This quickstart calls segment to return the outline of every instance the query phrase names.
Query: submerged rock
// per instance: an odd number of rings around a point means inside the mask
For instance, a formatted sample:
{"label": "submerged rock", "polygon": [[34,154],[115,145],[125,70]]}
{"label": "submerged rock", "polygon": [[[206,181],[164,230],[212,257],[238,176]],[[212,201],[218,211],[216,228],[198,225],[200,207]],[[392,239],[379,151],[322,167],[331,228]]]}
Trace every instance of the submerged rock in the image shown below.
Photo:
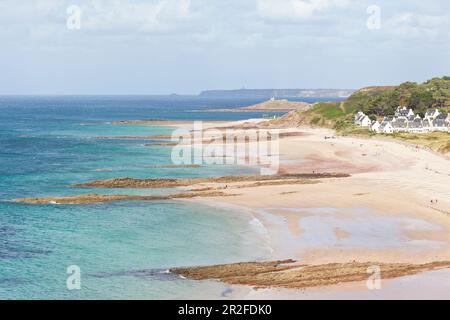
{"label": "submerged rock", "polygon": [[234,196],[231,194],[225,194],[221,192],[204,192],[202,193],[183,193],[168,195],[153,195],[149,196],[129,195],[108,195],[88,194],[72,196],[56,197],[26,198],[21,198],[12,200],[15,202],[33,204],[90,204],[114,201],[126,200],[135,201],[152,201],[176,199],[199,197],[231,196]]}
{"label": "submerged rock", "polygon": [[294,174],[272,175],[249,175],[229,176],[202,178],[180,179],[165,179],[161,178],[149,179],[121,178],[117,178],[106,180],[100,180],[74,185],[74,187],[85,188],[156,188],[179,187],[183,187],[190,186],[201,183],[222,183],[245,182],[276,181],[283,181],[303,179],[341,178],[347,177],[351,176],[349,174],[333,173],[316,173],[312,174]]}

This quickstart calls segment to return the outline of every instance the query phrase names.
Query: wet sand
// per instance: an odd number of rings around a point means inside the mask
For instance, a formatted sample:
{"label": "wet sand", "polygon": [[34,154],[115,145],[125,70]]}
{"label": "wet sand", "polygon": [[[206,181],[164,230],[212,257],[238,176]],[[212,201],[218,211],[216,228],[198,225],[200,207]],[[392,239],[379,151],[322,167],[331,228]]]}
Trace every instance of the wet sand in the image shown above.
{"label": "wet sand", "polygon": [[[280,140],[280,174],[290,174],[310,172],[338,172],[352,174],[346,179],[328,179],[319,184],[291,185],[276,185],[240,188],[238,196],[227,198],[205,198],[192,200],[211,206],[251,212],[265,228],[273,253],[268,259],[293,259],[309,265],[332,263],[365,262],[376,261],[380,263],[429,263],[437,261],[450,261],[450,162],[448,157],[431,152],[419,147],[390,140],[373,138],[336,137],[333,131],[324,129],[299,128],[305,135],[286,137]],[[234,192],[239,184],[230,183],[224,192]],[[393,295],[402,293],[394,290]]]}
{"label": "wet sand", "polygon": [[[435,154],[391,141],[342,137],[324,140],[324,136],[334,136],[329,130],[303,128],[309,135],[287,137],[280,140],[280,173],[294,174],[301,172],[339,172],[351,174],[347,179],[328,179],[319,184],[293,185],[275,185],[246,188],[239,188],[239,195],[231,198],[210,200],[217,206],[216,201],[253,211],[269,231],[273,230],[274,257],[301,259],[310,263],[318,263],[356,260],[363,261],[372,260],[390,262],[427,262],[450,258],[450,161]],[[290,236],[299,237],[299,233],[318,238],[329,237],[335,240],[324,244],[316,243],[308,248],[301,237],[295,241]],[[364,234],[374,236],[364,239],[357,238],[359,228],[366,228]],[[384,239],[398,235],[390,240],[399,246],[387,246]],[[239,186],[231,182],[225,192],[232,192]],[[368,241],[363,249],[353,244],[360,240]],[[330,212],[319,212],[325,208],[330,208]],[[292,256],[286,256],[283,251],[289,251]],[[277,238],[291,239],[283,242]],[[208,200],[198,200],[207,204]],[[412,256],[412,251],[420,255]]]}
{"label": "wet sand", "polygon": [[450,299],[450,269],[444,269],[440,270],[428,271],[413,275],[405,276],[393,279],[381,279],[381,288],[369,290],[366,281],[350,282],[327,286],[304,289],[287,289],[279,288],[257,289],[241,286],[233,286],[233,290],[232,294],[234,299],[247,299],[254,300],[279,299],[314,300],[320,299],[325,300],[367,300],[396,299],[445,300]]}

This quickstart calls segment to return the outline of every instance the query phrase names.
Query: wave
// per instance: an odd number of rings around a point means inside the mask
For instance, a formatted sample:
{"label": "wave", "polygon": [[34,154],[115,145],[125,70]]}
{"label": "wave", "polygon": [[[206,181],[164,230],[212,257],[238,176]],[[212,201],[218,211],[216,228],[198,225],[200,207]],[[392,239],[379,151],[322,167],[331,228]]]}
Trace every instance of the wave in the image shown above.
{"label": "wave", "polygon": [[178,274],[173,273],[168,269],[162,269],[158,268],[156,269],[152,269],[132,270],[113,272],[101,272],[97,273],[89,274],[89,276],[97,278],[125,277],[149,278],[155,279],[156,280],[169,281],[181,279],[186,279]]}

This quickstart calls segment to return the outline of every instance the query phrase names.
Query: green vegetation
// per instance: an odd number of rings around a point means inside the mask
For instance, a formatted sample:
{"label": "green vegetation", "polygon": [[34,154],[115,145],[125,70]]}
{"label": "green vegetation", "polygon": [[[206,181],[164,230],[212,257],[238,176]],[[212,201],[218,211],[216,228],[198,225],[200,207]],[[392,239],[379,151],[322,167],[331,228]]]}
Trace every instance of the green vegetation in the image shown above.
{"label": "green vegetation", "polygon": [[[428,108],[437,108],[444,113],[450,113],[450,77],[442,77],[429,80],[421,84],[406,82],[398,86],[372,87],[364,88],[356,92],[343,102],[320,102],[313,105],[310,110],[293,112],[286,115],[277,120],[276,124],[285,123],[298,125],[304,123],[311,125],[332,128],[340,135],[353,135],[370,137],[376,134],[365,128],[354,125],[354,119],[355,113],[360,110],[367,114],[372,121],[387,115],[393,115],[398,106],[405,106],[411,108],[415,113],[423,116]],[[386,136],[425,146],[442,153],[450,152],[450,133],[440,132],[434,132],[423,134],[397,133]]]}
{"label": "green vegetation", "polygon": [[313,118],[310,122],[310,124],[314,125],[318,125],[319,123],[322,119],[320,116],[317,116]]}
{"label": "green vegetation", "polygon": [[445,112],[450,111],[450,77],[444,77],[440,78],[434,78],[421,84],[413,82],[406,82],[394,87],[372,87],[361,89],[348,98],[344,105],[354,110],[361,110],[370,116],[380,116],[393,115],[397,106],[401,105],[412,109],[415,113],[423,116],[428,108],[437,108]]}
{"label": "green vegetation", "polygon": [[426,134],[401,133],[396,133],[389,135],[385,135],[393,138],[405,141],[430,148],[430,149],[444,154],[450,152],[450,133],[444,132],[431,132]]}
{"label": "green vegetation", "polygon": [[346,107],[344,102],[321,102],[313,105],[313,107],[308,111],[305,114],[309,120],[309,124],[335,128],[336,125],[344,127],[353,122],[353,117],[354,109]]}
{"label": "green vegetation", "polygon": [[398,140],[401,140],[413,144],[423,146],[440,153],[445,154],[450,152],[450,133],[444,132],[432,132],[424,134],[405,133],[381,134],[377,134],[365,128],[358,126],[351,125],[335,129],[339,135],[348,136],[348,135],[355,136],[366,137],[381,136]]}
{"label": "green vegetation", "polygon": [[428,108],[437,108],[447,114],[450,110],[450,77],[444,77],[440,78],[434,78],[421,84],[413,82],[406,82],[398,86],[372,87],[364,88],[354,93],[345,102],[320,102],[315,104],[307,113],[311,124],[323,124],[337,128],[345,127],[345,123],[353,123],[353,116],[355,112],[360,110],[364,112],[373,120],[386,115],[393,115],[397,107],[401,105],[413,109],[414,112],[423,116]]}
{"label": "green vegetation", "polygon": [[337,102],[322,102],[315,104],[312,109],[312,111],[319,114],[324,117],[328,119],[334,119],[340,117],[344,115],[344,110],[340,107],[341,103]]}
{"label": "green vegetation", "polygon": [[346,123],[342,125],[339,125],[339,121],[335,126],[334,128],[339,135],[346,136],[352,135],[353,136],[361,136],[370,137],[376,135],[376,133],[372,131],[371,131],[367,128]]}

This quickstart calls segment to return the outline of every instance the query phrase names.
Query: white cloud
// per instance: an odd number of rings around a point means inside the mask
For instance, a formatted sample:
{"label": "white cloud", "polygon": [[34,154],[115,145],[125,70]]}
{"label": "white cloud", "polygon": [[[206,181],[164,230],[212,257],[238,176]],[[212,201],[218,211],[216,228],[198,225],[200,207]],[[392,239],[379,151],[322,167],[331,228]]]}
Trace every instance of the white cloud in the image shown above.
{"label": "white cloud", "polygon": [[84,32],[117,35],[129,33],[136,35],[154,33],[168,33],[180,31],[186,32],[202,25],[198,23],[199,13],[192,10],[192,2],[201,0],[97,0],[82,0],[78,1],[68,0],[36,0],[32,1],[0,0],[0,32],[13,34],[18,32],[22,34],[20,38],[34,37],[37,33],[42,40],[46,33],[49,38],[66,32],[66,21],[68,17],[66,10],[70,5],[78,5],[81,9],[81,28]]}
{"label": "white cloud", "polygon": [[352,0],[258,0],[257,3],[258,12],[263,19],[271,20],[281,22],[303,21],[314,17],[318,13],[323,12],[338,7],[344,7],[352,3]]}
{"label": "white cloud", "polygon": [[104,31],[146,33],[164,33],[177,31],[181,26],[186,27],[186,24],[193,22],[196,15],[191,11],[191,0],[166,0],[141,2],[137,1],[123,0],[101,0],[89,2],[81,6],[83,17],[82,23],[84,28],[90,31]]}
{"label": "white cloud", "polygon": [[[0,92],[33,92],[33,85],[49,92],[67,91],[68,85],[64,82],[66,72],[78,76],[80,92],[114,92],[126,87],[132,92],[150,90],[154,92],[190,88],[249,86],[300,86],[300,81],[305,81],[305,86],[311,86],[314,78],[321,87],[326,79],[336,79],[336,86],[359,87],[353,83],[358,80],[370,85],[377,82],[376,74],[385,83],[394,83],[408,71],[411,75],[410,79],[420,79],[424,73],[432,75],[447,72],[449,48],[450,24],[450,2],[446,0],[430,0],[425,3],[417,0],[153,0],[0,0],[0,68],[5,75],[0,82]],[[367,8],[372,3],[381,7],[382,26],[380,30],[368,30],[366,26]],[[76,4],[82,8],[81,30],[67,30],[67,6]],[[42,81],[41,74],[54,81]],[[434,59],[424,59],[432,51]],[[345,85],[340,83],[341,79],[347,81]],[[28,86],[24,84],[24,79],[28,79]],[[16,88],[11,80],[16,79]]]}
{"label": "white cloud", "polygon": [[[265,26],[265,22],[276,22],[289,24],[293,22],[314,20],[315,17],[330,13],[333,9],[345,7],[354,2],[354,0],[94,0],[39,0],[22,2],[15,0],[0,0],[0,37],[15,39],[23,42],[36,40],[42,42],[47,38],[53,42],[57,39],[63,43],[67,33],[66,24],[67,15],[66,10],[69,5],[78,4],[81,9],[81,29],[79,35],[118,37],[127,36],[136,38],[141,36],[148,37],[152,35],[179,35],[185,39],[196,39],[201,42],[222,41],[234,43],[249,44],[259,40],[281,38],[299,34],[298,30],[280,27],[276,28]],[[330,23],[319,28],[312,26],[304,26],[304,32],[313,32],[307,36],[330,31],[337,32],[331,28],[339,19],[328,17]]]}
{"label": "white cloud", "polygon": [[439,40],[448,39],[450,35],[450,14],[446,13],[436,14],[425,14],[410,12],[403,12],[393,16],[387,21],[386,26],[387,31],[393,34],[404,37],[423,38],[429,39],[431,38],[435,38]]}

